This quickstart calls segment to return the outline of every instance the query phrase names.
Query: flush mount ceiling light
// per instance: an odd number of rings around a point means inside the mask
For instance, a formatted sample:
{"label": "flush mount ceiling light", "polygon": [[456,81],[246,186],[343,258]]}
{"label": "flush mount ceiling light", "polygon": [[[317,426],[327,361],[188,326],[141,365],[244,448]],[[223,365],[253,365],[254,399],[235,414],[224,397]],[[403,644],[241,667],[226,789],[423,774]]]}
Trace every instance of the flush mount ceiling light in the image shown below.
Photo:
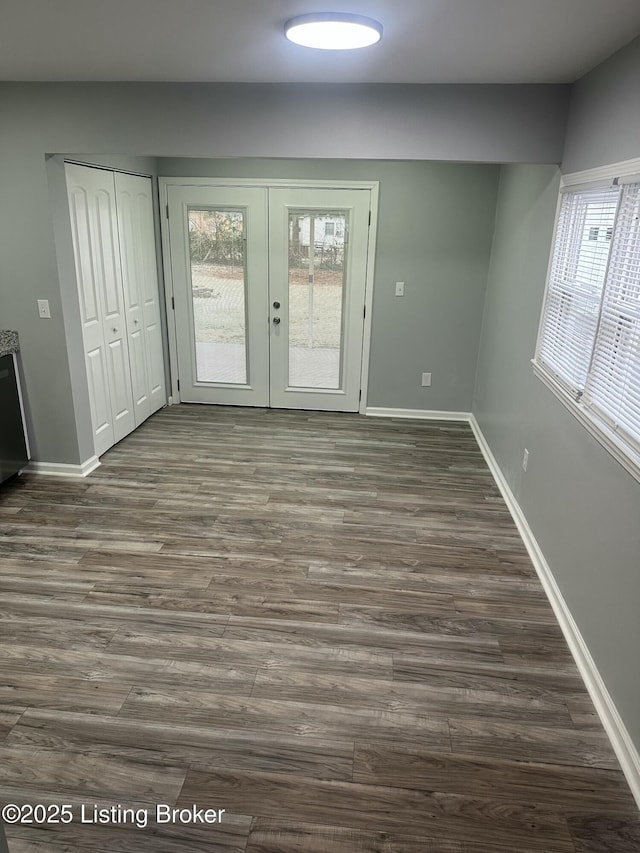
{"label": "flush mount ceiling light", "polygon": [[299,16],[291,19],[285,23],[285,35],[291,41],[301,46],[327,50],[346,50],[366,47],[377,43],[382,38],[382,24],[370,18],[348,13],[319,13]]}

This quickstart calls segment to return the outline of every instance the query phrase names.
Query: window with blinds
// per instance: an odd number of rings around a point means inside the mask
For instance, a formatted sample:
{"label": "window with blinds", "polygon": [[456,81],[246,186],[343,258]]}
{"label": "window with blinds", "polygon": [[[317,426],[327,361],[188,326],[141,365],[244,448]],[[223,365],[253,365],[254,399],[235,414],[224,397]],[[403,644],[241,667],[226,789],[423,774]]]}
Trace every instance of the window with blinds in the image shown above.
{"label": "window with blinds", "polygon": [[622,185],[568,190],[562,194],[534,364],[575,401],[576,406],[604,436],[607,446],[613,440],[618,458],[621,450],[631,462],[634,472],[640,477],[640,181],[635,179]]}
{"label": "window with blinds", "polygon": [[585,402],[616,431],[640,451],[640,183],[623,186],[619,213],[617,218],[600,314],[600,321],[584,396]]}
{"label": "window with blinds", "polygon": [[562,195],[537,354],[537,360],[549,369],[562,384],[573,392],[580,392],[584,389],[597,328],[611,242],[606,237],[607,229],[613,227],[618,203],[619,187],[566,192]]}

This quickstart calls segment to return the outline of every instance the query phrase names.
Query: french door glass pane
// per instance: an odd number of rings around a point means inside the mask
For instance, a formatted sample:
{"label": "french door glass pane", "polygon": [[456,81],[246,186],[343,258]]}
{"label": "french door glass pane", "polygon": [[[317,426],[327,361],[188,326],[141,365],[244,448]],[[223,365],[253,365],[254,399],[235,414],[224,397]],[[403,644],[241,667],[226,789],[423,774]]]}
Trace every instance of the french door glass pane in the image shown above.
{"label": "french door glass pane", "polygon": [[188,209],[191,286],[197,381],[247,385],[246,263],[244,234],[245,228],[245,214],[242,209]]}
{"label": "french door glass pane", "polygon": [[345,212],[330,213],[325,210],[313,212],[308,210],[289,212],[288,278],[289,300],[288,323],[289,347],[288,387],[296,387],[338,390],[342,384],[342,346],[348,218]]}

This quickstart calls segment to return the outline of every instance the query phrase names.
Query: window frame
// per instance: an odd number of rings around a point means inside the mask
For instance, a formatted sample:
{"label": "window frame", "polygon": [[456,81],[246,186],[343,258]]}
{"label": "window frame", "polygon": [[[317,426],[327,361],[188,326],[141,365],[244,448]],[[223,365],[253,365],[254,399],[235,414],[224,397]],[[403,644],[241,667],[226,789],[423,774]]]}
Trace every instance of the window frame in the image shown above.
{"label": "window frame", "polygon": [[[640,182],[640,157],[630,160],[580,172],[563,175],[560,184],[544,292],[541,308],[534,356],[531,361],[534,374],[547,387],[587,430],[616,460],[630,474],[640,483],[640,449],[635,448],[635,442],[625,440],[597,413],[588,401],[582,401],[582,392],[577,393],[566,385],[560,377],[538,359],[544,328],[545,315],[563,195],[567,192],[596,187],[604,188],[618,182],[625,183]],[[595,338],[590,354],[592,361],[596,342]],[[618,218],[617,213],[614,225],[614,236]],[[599,306],[601,312],[604,298]],[[607,285],[606,278],[603,293]]]}

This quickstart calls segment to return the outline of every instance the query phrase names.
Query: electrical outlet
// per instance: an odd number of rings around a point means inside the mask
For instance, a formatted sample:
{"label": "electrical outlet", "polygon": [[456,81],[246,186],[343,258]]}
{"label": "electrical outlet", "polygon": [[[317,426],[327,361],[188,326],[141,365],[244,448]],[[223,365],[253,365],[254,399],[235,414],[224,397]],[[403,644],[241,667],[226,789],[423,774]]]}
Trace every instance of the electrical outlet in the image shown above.
{"label": "electrical outlet", "polygon": [[431,386],[432,374],[430,373],[425,372],[423,373],[422,374],[422,379],[421,384],[423,387],[427,387]]}
{"label": "electrical outlet", "polygon": [[522,464],[523,471],[527,471],[529,455],[529,451],[525,447],[523,455]]}
{"label": "electrical outlet", "polygon": [[404,296],[404,292],[405,284],[402,280],[401,282],[396,282],[395,285],[395,295],[396,297],[400,297]]}
{"label": "electrical outlet", "polygon": [[50,319],[51,317],[49,301],[45,299],[39,299],[37,301],[39,317],[43,319]]}

